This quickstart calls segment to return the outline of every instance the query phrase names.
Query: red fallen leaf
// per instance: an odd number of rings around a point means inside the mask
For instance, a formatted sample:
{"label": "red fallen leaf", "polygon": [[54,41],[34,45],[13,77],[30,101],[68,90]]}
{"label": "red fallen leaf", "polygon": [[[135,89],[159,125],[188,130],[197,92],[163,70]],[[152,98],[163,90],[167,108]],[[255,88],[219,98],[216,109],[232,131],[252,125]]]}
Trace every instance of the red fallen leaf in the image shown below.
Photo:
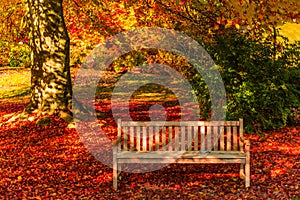
{"label": "red fallen leaf", "polygon": [[159,189],[161,188],[156,185],[152,185],[152,189],[154,190]]}
{"label": "red fallen leaf", "polygon": [[23,179],[22,176],[18,176],[17,178],[20,183]]}
{"label": "red fallen leaf", "polygon": [[180,185],[176,184],[175,187],[176,188],[178,189],[181,188]]}
{"label": "red fallen leaf", "polygon": [[165,185],[161,185],[160,188],[162,190],[166,188]]}
{"label": "red fallen leaf", "polygon": [[296,133],[297,131],[296,127],[295,129],[294,127],[291,131],[292,133]]}
{"label": "red fallen leaf", "polygon": [[252,135],[249,137],[249,139],[254,140],[260,139],[259,138],[259,136],[257,135]]}
{"label": "red fallen leaf", "polygon": [[150,188],[151,186],[149,182],[146,182],[144,186],[146,188]]}
{"label": "red fallen leaf", "polygon": [[270,174],[271,172],[271,177],[275,177],[282,174],[285,174],[286,170],[283,168],[279,168],[275,167],[271,170]]}
{"label": "red fallen leaf", "polygon": [[129,187],[132,189],[136,187],[137,186],[133,183],[131,183]]}
{"label": "red fallen leaf", "polygon": [[142,181],[143,183],[143,179],[139,177],[137,182],[141,183]]}
{"label": "red fallen leaf", "polygon": [[98,176],[96,180],[96,182],[98,182],[99,183],[103,181],[103,180],[102,176]]}

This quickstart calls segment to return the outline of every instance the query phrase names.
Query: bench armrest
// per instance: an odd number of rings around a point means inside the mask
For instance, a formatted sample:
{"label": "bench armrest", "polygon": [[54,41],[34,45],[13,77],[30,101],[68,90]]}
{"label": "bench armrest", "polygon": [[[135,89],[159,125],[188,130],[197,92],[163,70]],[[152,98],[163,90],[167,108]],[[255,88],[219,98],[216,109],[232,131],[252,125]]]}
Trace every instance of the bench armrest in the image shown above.
{"label": "bench armrest", "polygon": [[120,141],[121,143],[121,138],[117,137],[117,139],[112,142],[113,146],[117,146],[119,143]]}
{"label": "bench armrest", "polygon": [[250,152],[250,140],[244,140],[245,150],[246,152]]}
{"label": "bench armrest", "polygon": [[119,151],[119,144],[120,140],[118,139],[116,139],[116,140],[112,142],[113,152],[116,153]]}
{"label": "bench armrest", "polygon": [[245,151],[245,152],[249,152],[250,150],[250,140],[248,140],[243,137],[240,138],[240,139],[243,144]]}
{"label": "bench armrest", "polygon": [[240,140],[244,143],[246,139],[244,137],[240,137]]}

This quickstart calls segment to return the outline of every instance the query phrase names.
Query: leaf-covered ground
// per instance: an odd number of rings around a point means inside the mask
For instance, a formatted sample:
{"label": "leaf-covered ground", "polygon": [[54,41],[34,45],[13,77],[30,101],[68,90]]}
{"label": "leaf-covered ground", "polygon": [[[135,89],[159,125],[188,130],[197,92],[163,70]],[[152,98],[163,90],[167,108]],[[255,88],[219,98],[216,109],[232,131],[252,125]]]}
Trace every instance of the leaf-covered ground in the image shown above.
{"label": "leaf-covered ground", "polygon": [[[206,164],[202,165],[192,164],[172,164],[157,171],[140,174],[121,173],[122,180],[118,182],[119,191],[114,191],[112,185],[112,169],[104,165],[93,157],[90,154],[82,143],[75,129],[67,128],[67,124],[59,119],[53,118],[51,124],[47,126],[38,126],[33,122],[24,122],[4,125],[0,125],[0,199],[126,199],[296,199],[300,197],[300,126],[289,127],[266,133],[264,136],[253,135],[249,137],[251,141],[251,188],[245,189],[243,180],[239,179],[238,172],[239,166],[232,164],[223,165],[217,164]],[[10,113],[20,111],[25,107],[26,103],[18,103],[4,102],[0,100],[0,123],[6,119]]]}

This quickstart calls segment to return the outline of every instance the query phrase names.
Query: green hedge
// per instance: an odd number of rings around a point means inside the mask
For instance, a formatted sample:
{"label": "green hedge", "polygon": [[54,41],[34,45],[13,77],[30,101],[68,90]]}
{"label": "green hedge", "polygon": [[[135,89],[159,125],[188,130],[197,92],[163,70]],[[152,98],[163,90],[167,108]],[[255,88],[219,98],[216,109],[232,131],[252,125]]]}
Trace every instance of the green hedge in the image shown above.
{"label": "green hedge", "polygon": [[236,119],[240,117],[245,119],[245,131],[251,133],[273,128],[282,127],[295,122],[295,113],[293,110],[300,108],[300,78],[299,61],[300,43],[290,44],[286,38],[282,38],[281,42],[276,41],[275,48],[273,38],[251,39],[244,35],[234,32],[230,32],[226,34],[217,36],[214,44],[205,45],[207,50],[219,67],[226,88],[227,98],[227,120]]}
{"label": "green hedge", "polygon": [[20,67],[21,68],[26,67],[30,67],[30,50],[28,46],[28,45],[20,43],[10,42],[6,42],[0,41],[0,67],[9,67],[16,68]]}

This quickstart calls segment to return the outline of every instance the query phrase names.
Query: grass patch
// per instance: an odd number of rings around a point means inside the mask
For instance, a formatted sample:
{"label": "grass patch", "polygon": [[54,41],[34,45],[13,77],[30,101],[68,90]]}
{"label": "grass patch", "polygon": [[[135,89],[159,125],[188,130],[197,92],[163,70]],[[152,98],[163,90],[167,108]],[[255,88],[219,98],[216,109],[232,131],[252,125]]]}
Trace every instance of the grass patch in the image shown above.
{"label": "grass patch", "polygon": [[281,34],[286,37],[290,40],[290,42],[300,41],[300,24],[291,23],[287,23],[283,25],[278,27],[279,29],[280,27],[280,34]]}
{"label": "grass patch", "polygon": [[0,78],[1,76],[0,83],[0,99],[6,99],[20,97],[25,98],[29,98],[30,90],[30,71],[29,69],[11,70],[7,69],[3,69],[1,70],[0,71]]}

